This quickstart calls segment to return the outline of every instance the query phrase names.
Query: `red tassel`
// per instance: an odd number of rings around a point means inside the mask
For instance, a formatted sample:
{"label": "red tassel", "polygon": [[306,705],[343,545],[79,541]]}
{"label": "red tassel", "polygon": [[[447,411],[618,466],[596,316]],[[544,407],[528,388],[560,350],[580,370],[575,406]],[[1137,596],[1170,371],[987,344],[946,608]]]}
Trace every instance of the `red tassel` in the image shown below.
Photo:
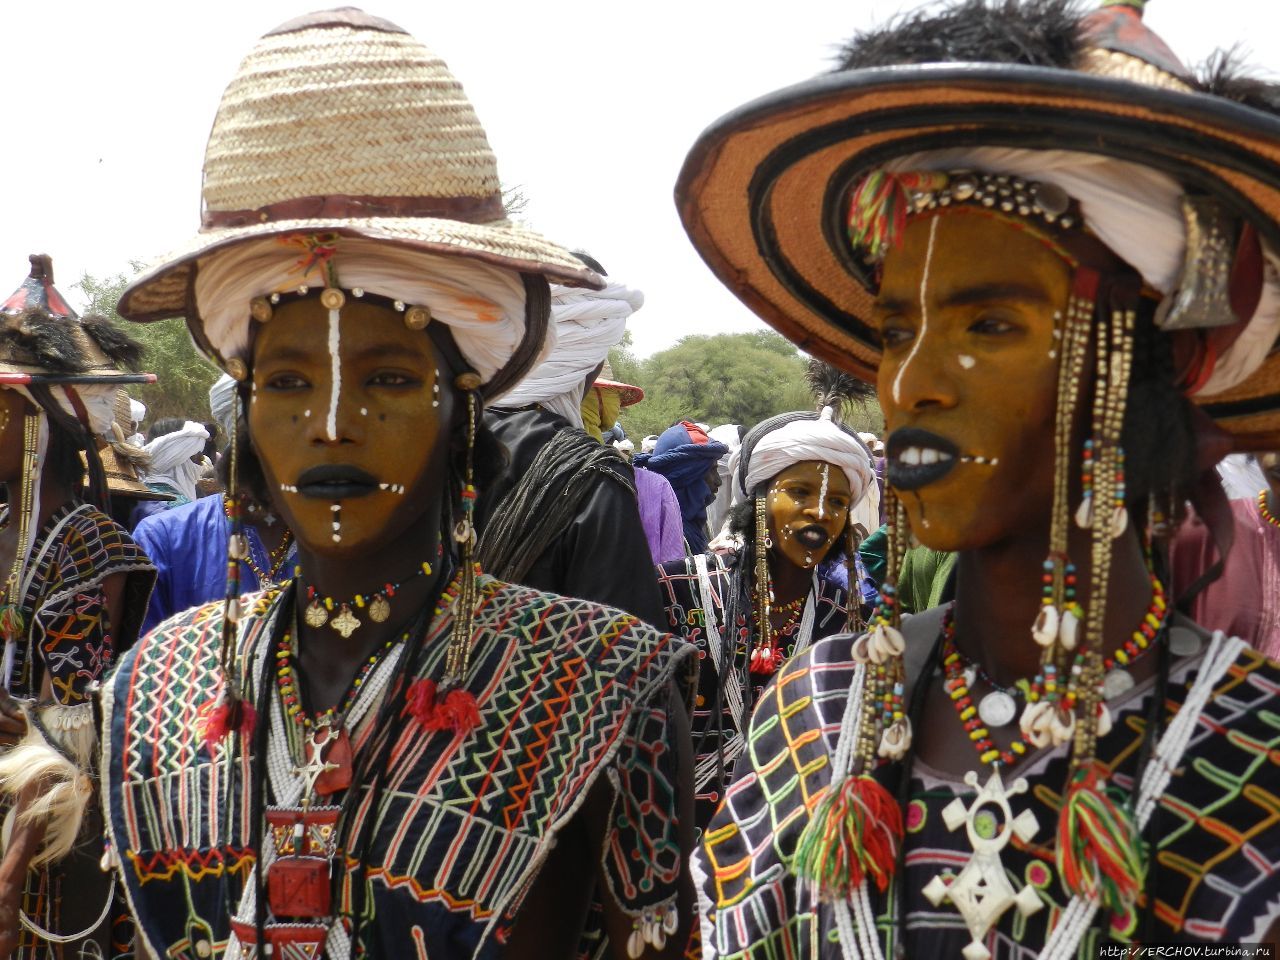
{"label": "red tassel", "polygon": [[798,841],[792,868],[793,874],[814,881],[824,899],[841,898],[870,878],[883,893],[895,871],[898,851],[904,836],[903,816],[896,800],[884,786],[870,776],[858,774],[829,787],[813,811]]}
{"label": "red tassel", "polygon": [[237,732],[247,737],[251,736],[256,726],[256,711],[252,704],[224,692],[217,703],[204,720],[202,733],[204,742],[210,749],[232,732]]}
{"label": "red tassel", "polygon": [[1104,782],[1094,764],[1077,772],[1068,789],[1058,827],[1057,864],[1064,887],[1071,893],[1089,899],[1115,913],[1124,912],[1136,902],[1145,879],[1145,869],[1140,840],[1129,815],[1106,794]]}
{"label": "red tassel", "polygon": [[406,704],[400,716],[411,715],[419,724],[426,727],[435,705],[437,685],[433,679],[420,679],[415,681],[410,685],[406,699]]}
{"label": "red tassel", "polygon": [[455,734],[464,734],[480,724],[480,714],[475,697],[465,689],[451,689],[440,698],[437,684],[431,679],[421,679],[414,682],[409,688],[406,705],[401,715],[410,714],[427,731],[449,731]]}

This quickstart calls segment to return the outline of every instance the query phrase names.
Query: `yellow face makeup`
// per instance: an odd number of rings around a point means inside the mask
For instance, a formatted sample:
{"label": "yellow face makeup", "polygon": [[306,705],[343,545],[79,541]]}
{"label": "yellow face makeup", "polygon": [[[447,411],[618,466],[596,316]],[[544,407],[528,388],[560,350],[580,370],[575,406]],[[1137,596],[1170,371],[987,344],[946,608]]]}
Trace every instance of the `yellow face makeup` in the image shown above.
{"label": "yellow face makeup", "polygon": [[253,356],[253,377],[249,416],[251,435],[273,497],[300,542],[315,553],[353,555],[377,547],[418,519],[437,499],[430,494],[442,486],[448,455],[447,429],[452,394],[438,383],[437,359],[430,339],[423,331],[407,329],[401,314],[372,302],[349,299],[340,311],[329,311],[315,297],[282,304],[258,333]]}
{"label": "yellow face makeup", "polygon": [[1028,232],[975,211],[959,210],[910,222],[902,245],[887,255],[875,313],[885,347],[878,378],[879,399],[886,418],[888,479],[902,496],[916,537],[931,548],[950,551],[990,545],[1008,532],[1046,526],[1052,501],[1054,420],[1057,388],[1056,317],[1068,301],[1071,275],[1068,264]]}
{"label": "yellow face makeup", "polygon": [[791,466],[774,477],[769,486],[766,499],[769,532],[776,554],[797,567],[811,569],[819,563],[844,532],[848,519],[851,497],[849,481],[843,469],[817,461],[805,461]]}

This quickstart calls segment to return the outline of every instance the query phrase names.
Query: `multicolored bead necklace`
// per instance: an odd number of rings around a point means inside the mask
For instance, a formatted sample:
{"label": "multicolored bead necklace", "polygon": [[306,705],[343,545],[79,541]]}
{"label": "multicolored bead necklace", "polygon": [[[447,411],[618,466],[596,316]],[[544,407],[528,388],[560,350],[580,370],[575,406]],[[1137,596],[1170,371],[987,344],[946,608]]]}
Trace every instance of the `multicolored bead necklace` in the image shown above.
{"label": "multicolored bead necklace", "polygon": [[391,637],[367,658],[351,681],[340,705],[331,707],[312,716],[303,708],[299,680],[295,667],[296,651],[292,630],[286,630],[275,653],[278,687],[282,705],[286,714],[303,734],[309,736],[313,729],[321,727],[336,727],[341,725],[369,675],[386,654],[397,644],[408,639],[408,631],[398,636]]}
{"label": "multicolored bead necklace", "polygon": [[1280,527],[1280,521],[1269,510],[1267,503],[1269,488],[1264,488],[1258,495],[1257,501],[1259,507],[1259,511],[1264,521],[1275,527]]}
{"label": "multicolored bead necklace", "polygon": [[759,629],[756,643],[751,652],[748,665],[750,672],[756,674],[773,674],[785,663],[785,654],[783,645],[778,642],[780,638],[789,638],[797,629],[802,614],[807,595],[802,596],[788,603],[771,607],[771,612],[779,612],[786,615],[786,619],[781,626],[775,629],[769,624],[769,630]]}
{"label": "multicolored bead necklace", "polygon": [[[1028,744],[1022,737],[1015,738],[1006,749],[998,748],[973,699],[966,673],[970,664],[954,643],[954,604],[944,614],[942,651],[945,686],[963,726],[984,764],[1012,764],[1027,752]],[[1152,601],[1133,635],[1102,662],[1108,674],[1104,682],[1104,697],[1116,696],[1132,685],[1132,677],[1127,671],[1148,649],[1167,618],[1167,603],[1163,586],[1158,577],[1151,575]],[[1070,676],[1064,680],[1058,676],[1056,668],[1050,663],[1032,680],[1026,690],[1028,704],[1049,702],[1069,713],[1074,710],[1080,695],[1077,685],[1084,659],[1084,649],[1077,649]],[[1112,678],[1122,672],[1128,684]]]}
{"label": "multicolored bead necklace", "polygon": [[[322,595],[311,585],[305,586],[306,606],[303,616],[308,627],[319,628],[327,624],[346,639],[363,624],[354,610],[365,610],[370,620],[376,623],[385,622],[390,615],[390,600],[409,580],[432,573],[433,568],[430,562],[424,561],[410,577],[399,583],[386,583],[378,590],[365,594],[357,594],[348,600],[340,601],[332,597]],[[301,567],[296,567],[294,577],[301,577]],[[442,553],[442,545],[437,549],[437,559]]]}

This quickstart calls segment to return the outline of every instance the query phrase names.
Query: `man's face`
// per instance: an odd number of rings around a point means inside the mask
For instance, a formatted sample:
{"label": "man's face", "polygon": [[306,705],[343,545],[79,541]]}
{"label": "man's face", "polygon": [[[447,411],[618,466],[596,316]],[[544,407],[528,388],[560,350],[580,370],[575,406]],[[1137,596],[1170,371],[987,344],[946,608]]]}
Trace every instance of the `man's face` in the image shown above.
{"label": "man's face", "polygon": [[851,500],[849,479],[842,469],[817,461],[805,461],[791,466],[774,477],[770,483],[766,497],[769,534],[776,553],[795,566],[810,569],[821,561],[833,544],[842,534],[847,524]]}
{"label": "man's face", "polygon": [[908,224],[902,246],[888,254],[875,313],[885,346],[878,377],[878,394],[886,419],[888,479],[903,498],[914,533],[926,546],[949,551],[980,547],[1047,524],[1052,502],[1057,374],[1055,316],[1068,303],[1071,275],[1066,262],[1027,232],[979,212],[956,210]]}
{"label": "man's face", "polygon": [[424,332],[406,329],[402,314],[367,301],[348,299],[335,322],[315,297],[283,304],[259,331],[253,355],[253,387],[249,413],[250,432],[272,496],[299,541],[317,554],[357,555],[380,546],[413,524],[437,501],[447,467],[447,435],[452,393],[438,383],[437,359],[430,339]]}

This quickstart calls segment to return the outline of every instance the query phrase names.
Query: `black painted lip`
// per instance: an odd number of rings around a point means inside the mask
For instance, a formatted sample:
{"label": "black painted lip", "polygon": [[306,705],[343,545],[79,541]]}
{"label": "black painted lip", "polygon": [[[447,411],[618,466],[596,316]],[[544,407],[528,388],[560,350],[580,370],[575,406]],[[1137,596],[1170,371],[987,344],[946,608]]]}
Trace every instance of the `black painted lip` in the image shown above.
{"label": "black painted lip", "polygon": [[819,525],[810,524],[792,532],[797,541],[807,548],[816,549],[825,545],[831,540],[828,531]]}
{"label": "black painted lip", "polygon": [[378,489],[378,481],[376,477],[354,466],[340,465],[323,465],[307,469],[299,476],[296,485],[299,494],[317,499],[338,500],[354,498],[368,495]]}
{"label": "black painted lip", "polygon": [[[886,442],[886,472],[889,483],[898,490],[915,490],[937,481],[950,472],[960,461],[959,448],[951,441],[941,436],[919,428],[902,428],[891,433]],[[912,447],[929,447],[950,454],[950,459],[931,464],[908,465],[901,462],[898,457],[902,450]]]}

